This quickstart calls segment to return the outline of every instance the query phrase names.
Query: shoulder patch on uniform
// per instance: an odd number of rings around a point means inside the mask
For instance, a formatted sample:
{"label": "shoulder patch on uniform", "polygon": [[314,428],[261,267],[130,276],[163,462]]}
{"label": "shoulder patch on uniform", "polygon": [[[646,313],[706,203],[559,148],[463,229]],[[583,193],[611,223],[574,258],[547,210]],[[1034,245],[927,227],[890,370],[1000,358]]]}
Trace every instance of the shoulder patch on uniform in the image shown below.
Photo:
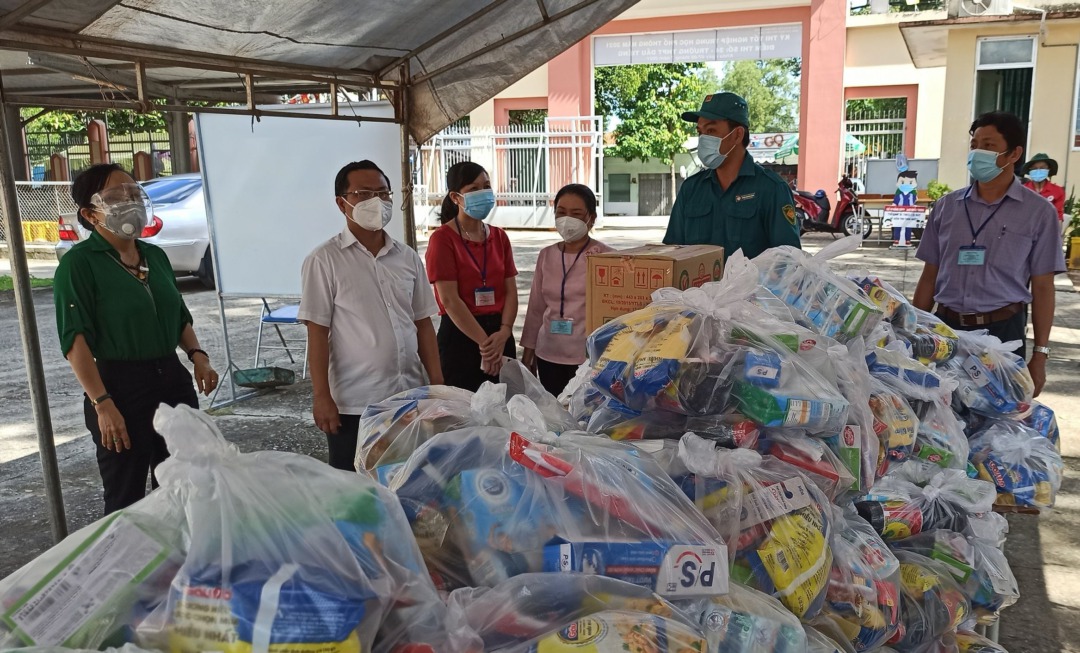
{"label": "shoulder patch on uniform", "polygon": [[796,216],[795,211],[793,205],[789,204],[783,206],[782,210],[785,217],[791,225],[796,225]]}
{"label": "shoulder patch on uniform", "polygon": [[747,194],[736,195],[736,202],[740,202],[746,200],[754,199],[757,193],[745,193]]}

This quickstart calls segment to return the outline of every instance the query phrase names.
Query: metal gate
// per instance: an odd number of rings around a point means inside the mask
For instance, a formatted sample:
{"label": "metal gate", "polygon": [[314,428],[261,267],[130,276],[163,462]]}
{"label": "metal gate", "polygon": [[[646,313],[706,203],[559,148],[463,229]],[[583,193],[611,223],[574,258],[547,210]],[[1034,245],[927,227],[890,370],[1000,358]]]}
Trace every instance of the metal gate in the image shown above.
{"label": "metal gate", "polygon": [[488,171],[505,226],[541,226],[538,221],[543,209],[549,213],[554,195],[564,184],[575,183],[587,185],[601,196],[599,181],[602,177],[603,133],[598,116],[562,118],[547,118],[543,125],[513,125],[482,128],[452,127],[434,136],[419,148],[419,155],[414,164],[415,183],[414,200],[423,212],[440,204],[445,194],[445,177],[447,169],[458,161],[471,160],[481,164]]}
{"label": "metal gate", "polygon": [[[858,179],[865,179],[867,159],[891,159],[904,150],[906,131],[906,119],[904,111],[880,111],[866,114],[850,114],[845,122],[845,131],[843,147],[844,164],[841,172]],[[864,148],[857,147],[855,143],[861,143]],[[910,157],[915,153],[905,153]]]}
{"label": "metal gate", "polygon": [[[644,173],[639,175],[639,191],[638,214],[645,216],[659,216],[670,215],[675,198],[671,194],[671,173]],[[683,180],[680,176],[676,176],[676,194],[681,187]]]}

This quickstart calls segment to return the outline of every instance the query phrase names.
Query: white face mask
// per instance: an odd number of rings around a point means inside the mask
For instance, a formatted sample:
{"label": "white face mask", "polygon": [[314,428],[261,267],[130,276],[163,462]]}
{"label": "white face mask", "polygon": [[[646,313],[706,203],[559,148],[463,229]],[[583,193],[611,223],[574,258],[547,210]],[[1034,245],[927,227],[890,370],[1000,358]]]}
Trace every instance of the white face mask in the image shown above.
{"label": "white face mask", "polygon": [[391,220],[393,207],[392,202],[374,197],[350,206],[352,207],[350,219],[363,229],[370,231],[381,231]]}
{"label": "white face mask", "polygon": [[574,242],[582,238],[587,235],[589,228],[586,222],[579,219],[568,216],[556,217],[556,230],[562,238],[564,242]]}

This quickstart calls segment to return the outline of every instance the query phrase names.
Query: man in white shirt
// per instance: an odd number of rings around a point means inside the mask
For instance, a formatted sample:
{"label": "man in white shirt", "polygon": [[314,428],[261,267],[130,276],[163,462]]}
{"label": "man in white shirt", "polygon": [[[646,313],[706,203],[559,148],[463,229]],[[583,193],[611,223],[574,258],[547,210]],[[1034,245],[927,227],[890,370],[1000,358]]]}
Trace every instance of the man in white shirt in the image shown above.
{"label": "man in white shirt", "polygon": [[308,333],[308,355],[314,393],[313,412],[316,425],[327,434],[330,464],[336,468],[353,471],[360,417],[367,406],[399,392],[429,383],[443,384],[435,331],[430,317],[439,311],[420,257],[414,250],[392,239],[383,229],[392,216],[392,194],[388,178],[372,161],[364,160],[343,166],[335,180],[336,205],[346,218],[345,230],[313,250],[302,266],[302,295],[298,318],[306,324]]}

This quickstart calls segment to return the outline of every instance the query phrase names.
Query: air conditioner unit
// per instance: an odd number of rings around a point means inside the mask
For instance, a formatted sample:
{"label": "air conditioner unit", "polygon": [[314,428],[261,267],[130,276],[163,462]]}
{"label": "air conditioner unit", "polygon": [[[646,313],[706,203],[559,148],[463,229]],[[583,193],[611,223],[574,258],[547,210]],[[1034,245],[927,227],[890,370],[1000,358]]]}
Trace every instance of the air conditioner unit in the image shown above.
{"label": "air conditioner unit", "polygon": [[949,18],[960,18],[986,16],[998,16],[1011,15],[1013,11],[1013,0],[949,0],[948,13]]}

